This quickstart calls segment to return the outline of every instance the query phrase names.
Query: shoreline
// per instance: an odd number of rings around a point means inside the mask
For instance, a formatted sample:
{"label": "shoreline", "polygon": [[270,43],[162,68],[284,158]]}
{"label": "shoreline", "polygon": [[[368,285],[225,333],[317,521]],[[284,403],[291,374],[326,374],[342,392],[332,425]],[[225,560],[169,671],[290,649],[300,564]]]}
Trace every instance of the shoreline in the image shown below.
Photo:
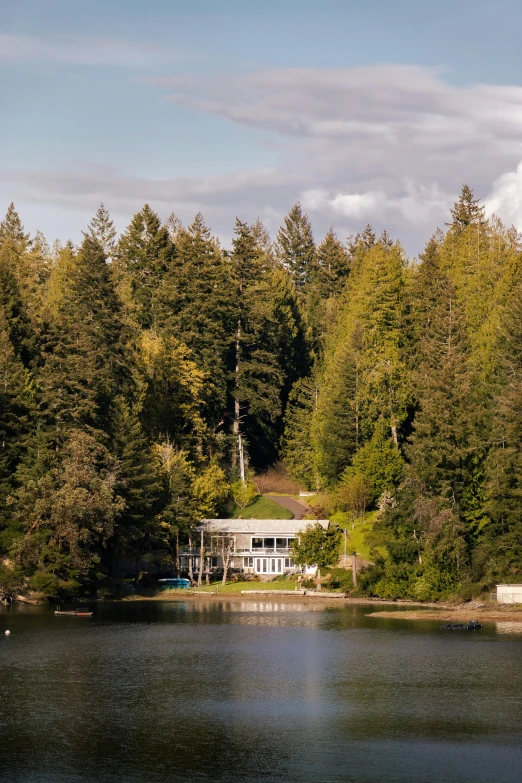
{"label": "shoreline", "polygon": [[[508,605],[499,605],[493,609],[488,607],[470,608],[459,606],[453,608],[443,607],[421,611],[405,610],[400,613],[400,620],[419,621],[462,622],[468,622],[475,620],[482,622],[519,621],[522,625],[522,608],[512,608]],[[382,611],[370,613],[366,616],[384,619],[397,619],[398,612]]]}
{"label": "shoreline", "polygon": [[[235,592],[204,592],[180,591],[173,594],[133,594],[119,598],[90,601],[75,601],[82,604],[95,603],[163,602],[175,602],[200,601],[219,603],[224,601],[233,603],[244,602],[292,604],[298,603],[311,607],[323,608],[357,606],[372,608],[365,616],[379,619],[398,619],[410,621],[433,621],[447,623],[468,622],[472,620],[494,623],[504,621],[522,623],[522,606],[505,605],[475,605],[461,604],[454,606],[443,603],[428,602],[424,603],[410,599],[390,600],[375,598],[323,595],[315,593],[311,595],[282,593],[276,590],[259,594],[254,591],[241,593]],[[17,604],[31,606],[48,603],[44,600],[25,597],[5,606]]]}
{"label": "shoreline", "polygon": [[223,592],[215,593],[208,592],[192,593],[185,595],[181,592],[174,595],[157,595],[147,596],[134,594],[115,601],[131,602],[136,601],[158,601],[169,602],[206,599],[216,601],[226,600],[235,602],[242,601],[277,601],[283,603],[305,602],[311,605],[322,604],[328,604],[334,606],[344,606],[348,605],[363,606],[397,606],[419,607],[426,606],[434,609],[436,604],[422,604],[418,601],[408,600],[397,601],[389,600],[366,598],[321,596],[317,594],[312,595],[303,595],[299,593],[295,595],[287,594],[281,594],[277,589],[269,593],[257,594],[253,591],[244,593]]}
{"label": "shoreline", "polygon": [[[245,601],[254,602],[303,603],[309,606],[324,606],[335,607],[358,606],[375,607],[376,611],[371,611],[365,616],[380,619],[397,619],[413,621],[468,622],[475,619],[482,622],[517,621],[522,622],[522,607],[514,608],[509,605],[470,607],[466,605],[449,606],[444,604],[426,603],[405,599],[397,601],[373,598],[362,598],[350,597],[338,598],[303,595],[281,595],[274,589],[273,595],[269,594],[207,593],[192,593],[188,595],[179,594],[168,596],[157,595],[153,596],[143,596],[133,595],[120,600],[127,601],[159,601],[170,602],[205,599],[213,602],[227,601],[236,602]],[[379,607],[394,607],[393,612],[388,609],[379,610]]]}

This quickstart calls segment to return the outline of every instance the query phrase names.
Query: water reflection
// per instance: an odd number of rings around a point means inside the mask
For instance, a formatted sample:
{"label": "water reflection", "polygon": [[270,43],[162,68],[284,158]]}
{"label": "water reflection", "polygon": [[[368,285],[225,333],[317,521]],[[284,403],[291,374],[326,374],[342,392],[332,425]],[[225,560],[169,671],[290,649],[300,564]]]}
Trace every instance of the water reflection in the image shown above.
{"label": "water reflection", "polygon": [[315,607],[302,603],[260,601],[245,600],[237,602],[225,602],[224,605],[229,612],[275,612],[279,613],[296,612],[309,612],[315,609],[319,609],[322,607]]}
{"label": "water reflection", "polygon": [[0,615],[0,629],[8,617],[13,636],[0,638],[0,781],[8,783],[147,783],[152,780],[181,780],[186,783],[243,781],[247,783],[434,783],[515,783],[522,764],[521,639],[517,628],[510,644],[503,643],[506,631],[485,629],[477,634],[447,634],[435,622],[411,623],[398,619],[370,619],[368,606],[329,607],[273,600],[196,600],[173,602],[139,602],[96,605],[93,621],[54,617],[50,609],[11,611]]}

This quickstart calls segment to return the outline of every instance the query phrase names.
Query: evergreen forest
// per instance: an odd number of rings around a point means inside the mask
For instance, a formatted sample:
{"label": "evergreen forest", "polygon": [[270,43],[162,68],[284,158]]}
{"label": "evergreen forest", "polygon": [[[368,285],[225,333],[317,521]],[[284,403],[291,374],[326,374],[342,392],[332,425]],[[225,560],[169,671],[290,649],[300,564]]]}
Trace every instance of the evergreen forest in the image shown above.
{"label": "evergreen forest", "polygon": [[119,237],[103,204],[85,230],[81,244],[49,244],[41,234],[29,237],[13,204],[0,225],[0,597],[14,595],[27,586],[52,598],[112,595],[123,563],[139,563],[145,552],[162,551],[166,568],[174,566],[180,547],[194,539],[199,519],[229,514],[234,493],[241,492],[238,435],[245,450],[248,484],[273,465],[281,464],[301,487],[318,493],[341,528],[364,527],[369,566],[361,573],[357,591],[377,597],[428,600],[479,595],[500,582],[522,582],[522,237],[495,218],[491,219],[466,185],[442,229],[437,229],[418,258],[409,261],[399,241],[366,225],[357,235],[341,238],[331,229],[317,242],[309,219],[297,202],[273,239],[259,220],[249,225],[237,219],[230,248],[223,247],[199,213],[187,227],[173,214],[165,222],[146,204]]}

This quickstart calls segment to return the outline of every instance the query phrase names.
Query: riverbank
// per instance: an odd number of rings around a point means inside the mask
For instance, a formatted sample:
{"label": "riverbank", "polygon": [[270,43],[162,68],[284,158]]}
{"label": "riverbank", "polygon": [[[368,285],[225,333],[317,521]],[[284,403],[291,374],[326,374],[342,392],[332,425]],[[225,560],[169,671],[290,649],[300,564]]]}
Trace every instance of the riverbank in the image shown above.
{"label": "riverbank", "polygon": [[[475,608],[468,608],[465,604],[451,608],[447,607],[441,607],[419,610],[406,610],[400,612],[400,619],[416,621],[423,620],[432,620],[451,623],[468,622],[473,619],[482,622],[515,621],[522,622],[522,607],[518,608],[509,605],[487,606]],[[390,618],[397,619],[397,612],[385,611],[370,612],[370,618]]]}
{"label": "riverbank", "polygon": [[[127,596],[121,600],[125,602],[144,601],[165,601],[210,600],[218,602],[223,600],[236,602],[245,601],[275,601],[283,603],[290,603],[301,602],[313,605],[319,604],[323,605],[342,606],[350,605],[357,606],[375,606],[416,607],[420,610],[420,606],[427,606],[414,601],[397,601],[367,598],[335,597],[316,593],[303,595],[299,592],[281,594],[281,590],[274,590],[262,594],[257,594],[253,591],[244,593],[220,591],[217,593],[213,592],[181,591],[166,593],[157,593],[152,595],[134,594]],[[428,608],[437,606],[435,604],[430,604]]]}
{"label": "riverbank", "polygon": [[[522,607],[515,607],[508,605],[488,605],[480,606],[464,604],[455,606],[433,603],[422,603],[407,599],[395,601],[373,598],[335,597],[317,594],[281,594],[281,590],[273,590],[263,594],[219,591],[215,592],[180,591],[175,593],[159,593],[152,595],[139,595],[135,594],[125,597],[122,601],[183,601],[204,599],[217,602],[225,600],[233,602],[248,601],[268,601],[282,603],[304,603],[308,605],[329,606],[359,606],[374,607],[376,611],[367,612],[370,618],[380,618],[401,619],[417,621],[425,620],[444,622],[468,622],[474,618],[482,622],[513,621],[522,622]],[[386,609],[381,611],[378,607],[394,607],[393,610]]]}

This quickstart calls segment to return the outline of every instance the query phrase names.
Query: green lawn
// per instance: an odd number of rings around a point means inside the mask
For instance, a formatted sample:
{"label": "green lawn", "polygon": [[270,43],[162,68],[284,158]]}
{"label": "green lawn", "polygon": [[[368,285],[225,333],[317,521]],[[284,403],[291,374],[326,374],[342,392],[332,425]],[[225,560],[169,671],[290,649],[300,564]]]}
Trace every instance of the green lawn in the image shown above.
{"label": "green lawn", "polygon": [[258,496],[253,503],[243,509],[236,506],[232,512],[231,517],[236,519],[240,517],[244,519],[293,519],[292,512],[284,508],[269,498],[262,496]]}
{"label": "green lawn", "polygon": [[289,580],[288,581],[268,582],[260,581],[230,582],[223,588],[220,582],[194,590],[198,593],[203,592],[214,592],[218,586],[220,593],[239,593],[243,590],[271,590],[275,591],[284,590],[293,590],[297,583]]}

